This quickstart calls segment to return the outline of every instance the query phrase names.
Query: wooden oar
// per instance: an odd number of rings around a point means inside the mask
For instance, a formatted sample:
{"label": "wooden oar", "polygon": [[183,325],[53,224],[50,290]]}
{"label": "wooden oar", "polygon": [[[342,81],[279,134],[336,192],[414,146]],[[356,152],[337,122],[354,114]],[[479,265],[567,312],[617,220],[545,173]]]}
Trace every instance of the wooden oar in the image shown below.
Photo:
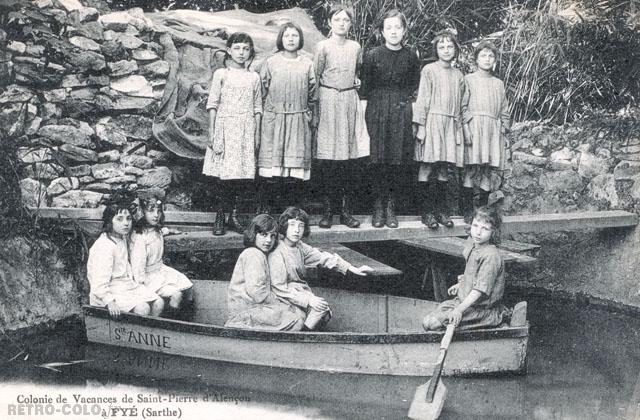
{"label": "wooden oar", "polygon": [[445,385],[440,379],[448,348],[453,336],[455,328],[454,324],[448,324],[440,346],[440,352],[431,379],[426,383],[419,386],[416,390],[408,415],[409,418],[416,420],[434,420],[438,418],[442,410],[447,392]]}

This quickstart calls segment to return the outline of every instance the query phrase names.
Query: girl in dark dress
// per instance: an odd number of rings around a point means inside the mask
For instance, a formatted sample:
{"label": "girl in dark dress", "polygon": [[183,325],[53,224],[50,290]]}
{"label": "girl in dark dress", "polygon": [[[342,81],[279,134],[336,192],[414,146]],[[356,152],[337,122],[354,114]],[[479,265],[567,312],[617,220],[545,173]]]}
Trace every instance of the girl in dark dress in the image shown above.
{"label": "girl in dark dress", "polygon": [[412,162],[413,152],[412,117],[412,98],[418,87],[420,75],[418,56],[402,45],[407,26],[406,17],[397,10],[390,10],[383,18],[380,29],[386,43],[369,51],[364,56],[361,76],[362,84],[360,92],[363,98],[368,100],[365,116],[367,127],[370,137],[370,156],[371,168],[370,179],[374,186],[375,200],[372,225],[379,228],[385,225],[391,228],[398,228],[398,222],[395,212],[395,193],[399,184],[403,169],[401,165]]}

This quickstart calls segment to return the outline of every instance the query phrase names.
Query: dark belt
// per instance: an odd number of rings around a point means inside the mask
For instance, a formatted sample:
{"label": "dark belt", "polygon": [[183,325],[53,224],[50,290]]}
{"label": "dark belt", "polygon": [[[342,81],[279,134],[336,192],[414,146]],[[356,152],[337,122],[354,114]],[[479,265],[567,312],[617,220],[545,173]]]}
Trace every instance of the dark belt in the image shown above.
{"label": "dark belt", "polygon": [[322,87],[335,90],[339,92],[349,91],[350,90],[357,89],[357,87],[355,85],[347,88],[337,88],[335,87],[322,84],[320,84],[320,87]]}

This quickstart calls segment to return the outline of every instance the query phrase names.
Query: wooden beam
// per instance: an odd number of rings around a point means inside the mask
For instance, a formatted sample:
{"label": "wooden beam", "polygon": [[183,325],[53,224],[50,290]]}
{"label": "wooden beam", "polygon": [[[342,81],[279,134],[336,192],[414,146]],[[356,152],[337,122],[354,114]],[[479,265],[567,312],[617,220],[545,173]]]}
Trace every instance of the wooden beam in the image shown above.
{"label": "wooden beam", "polygon": [[[431,238],[409,239],[398,241],[402,244],[415,247],[429,251],[440,253],[457,257],[461,257],[466,240],[458,237],[448,237],[444,238]],[[517,253],[504,249],[501,246],[500,251],[505,263],[531,264],[538,260],[534,257]]]}
{"label": "wooden beam", "polygon": [[566,213],[529,215],[507,216],[503,218],[503,233],[531,232],[537,233],[591,229],[598,229],[636,226],[638,223],[638,215],[630,212],[619,210],[605,211]]}
{"label": "wooden beam", "polygon": [[323,244],[319,247],[325,251],[335,253],[353,265],[356,266],[366,265],[370,267],[374,270],[372,275],[377,276],[391,277],[402,276],[403,272],[402,271],[369,257],[341,244],[335,243],[330,243],[328,244]]}

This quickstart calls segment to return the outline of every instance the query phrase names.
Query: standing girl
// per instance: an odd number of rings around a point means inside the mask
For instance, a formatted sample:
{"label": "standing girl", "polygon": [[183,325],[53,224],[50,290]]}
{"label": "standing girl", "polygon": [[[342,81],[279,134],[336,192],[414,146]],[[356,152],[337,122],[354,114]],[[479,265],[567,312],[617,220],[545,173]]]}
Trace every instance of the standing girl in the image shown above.
{"label": "standing girl", "polygon": [[140,199],[141,218],[135,224],[135,230],[132,235],[130,247],[130,258],[135,279],[160,296],[169,300],[169,310],[176,316],[183,299],[183,292],[193,286],[185,275],[163,263],[164,247],[164,235],[180,232],[164,227],[164,214],[162,201],[153,199]]}
{"label": "standing girl", "polygon": [[464,90],[464,78],[460,71],[452,67],[452,63],[459,53],[458,41],[453,33],[446,31],[437,34],[432,42],[438,61],[427,65],[422,70],[418,94],[413,115],[413,121],[416,127],[415,160],[420,163],[418,180],[422,187],[424,204],[422,216],[422,222],[430,228],[437,229],[439,222],[447,227],[454,227],[447,208],[448,195],[452,194],[451,189],[450,172],[455,172],[464,166],[464,143],[462,129],[461,101]]}
{"label": "standing girl", "polygon": [[[294,200],[300,200],[303,195],[302,182],[310,180],[310,174],[312,147],[312,135],[310,125],[315,106],[314,102],[316,86],[316,81],[312,60],[297,54],[304,44],[303,33],[298,25],[290,22],[283,24],[278,34],[276,43],[278,52],[264,62],[260,72],[265,100],[260,150],[258,160],[258,172],[261,177],[268,179],[279,176],[281,181],[287,178],[298,180],[293,188],[289,187],[288,191],[293,191]],[[264,183],[259,196],[259,209],[268,213],[270,205],[264,202],[265,198],[277,196],[276,191],[264,191]],[[282,187],[280,196],[285,195]],[[270,188],[275,183],[269,183]]]}
{"label": "standing girl", "polygon": [[412,97],[418,87],[420,75],[419,63],[416,55],[402,45],[407,26],[406,18],[402,13],[395,9],[386,13],[379,27],[385,40],[385,45],[377,47],[365,54],[361,73],[362,85],[360,91],[362,97],[368,100],[365,117],[370,138],[371,164],[370,178],[375,186],[375,200],[372,223],[373,227],[382,227],[386,224],[389,228],[398,228],[398,222],[395,212],[395,191],[401,183],[401,165],[411,162],[413,153],[412,118]]}
{"label": "standing girl", "polygon": [[504,83],[493,75],[497,57],[497,48],[490,42],[482,40],[474,50],[474,57],[478,68],[476,72],[465,76],[466,88],[462,106],[465,140],[465,172],[462,202],[466,221],[470,222],[469,218],[472,208],[476,208],[487,204],[487,199],[492,189],[492,173],[503,169],[504,165],[506,145],[505,135],[510,126],[509,115],[509,106],[506,99]]}
{"label": "standing girl", "polygon": [[244,244],[246,248],[240,255],[235,266],[228,288],[228,303],[229,315],[225,326],[239,328],[298,331],[302,329],[305,314],[299,309],[279,300],[272,290],[267,256],[278,242],[278,224],[270,215],[260,214],[254,218],[244,234]]}
{"label": "standing girl", "polygon": [[204,159],[203,174],[218,178],[218,205],[213,230],[213,235],[225,235],[225,208],[231,207],[230,201],[234,200],[233,209],[230,214],[228,223],[230,227],[239,232],[243,230],[237,218],[237,186],[233,185],[234,180],[253,180],[255,175],[255,156],[260,144],[260,124],[262,109],[262,101],[259,75],[247,68],[247,64],[252,60],[255,54],[254,45],[250,36],[245,33],[238,32],[231,35],[227,41],[225,67],[218,69],[214,72],[209,95],[206,107],[210,113],[209,142]]}
{"label": "standing girl", "polygon": [[159,316],[162,312],[164,305],[163,299],[140,283],[135,278],[129,261],[128,240],[132,224],[132,218],[129,208],[129,203],[115,202],[107,205],[103,212],[103,232],[91,247],[87,264],[87,275],[90,286],[90,294],[89,301],[90,305],[107,308],[112,317],[117,317],[122,312],[132,312],[139,315],[146,315]]}
{"label": "standing girl", "polygon": [[331,317],[330,309],[326,300],[315,295],[307,283],[307,267],[319,266],[337,271],[345,275],[349,271],[357,275],[365,276],[373,270],[367,266],[356,267],[350,264],[337,255],[319,250],[302,242],[302,238],[307,237],[310,232],[308,216],[305,211],[294,207],[288,207],[278,219],[279,233],[283,236],[275,249],[268,257],[272,289],[279,298],[301,311],[304,315],[304,321],[303,330],[313,330],[322,327]]}
{"label": "standing girl", "polygon": [[356,42],[347,39],[353,17],[351,9],[338,5],[331,8],[329,22],[331,30],[329,38],[317,43],[314,58],[314,64],[319,85],[318,96],[319,119],[317,125],[315,156],[319,161],[320,181],[323,190],[323,216],[319,223],[320,228],[330,228],[332,224],[332,202],[339,191],[341,193],[340,222],[351,228],[359,228],[360,222],[350,214],[350,202],[356,185],[355,166],[355,159],[359,157],[356,139],[356,122],[359,97],[356,91],[360,83],[356,76],[360,61],[361,46]]}

